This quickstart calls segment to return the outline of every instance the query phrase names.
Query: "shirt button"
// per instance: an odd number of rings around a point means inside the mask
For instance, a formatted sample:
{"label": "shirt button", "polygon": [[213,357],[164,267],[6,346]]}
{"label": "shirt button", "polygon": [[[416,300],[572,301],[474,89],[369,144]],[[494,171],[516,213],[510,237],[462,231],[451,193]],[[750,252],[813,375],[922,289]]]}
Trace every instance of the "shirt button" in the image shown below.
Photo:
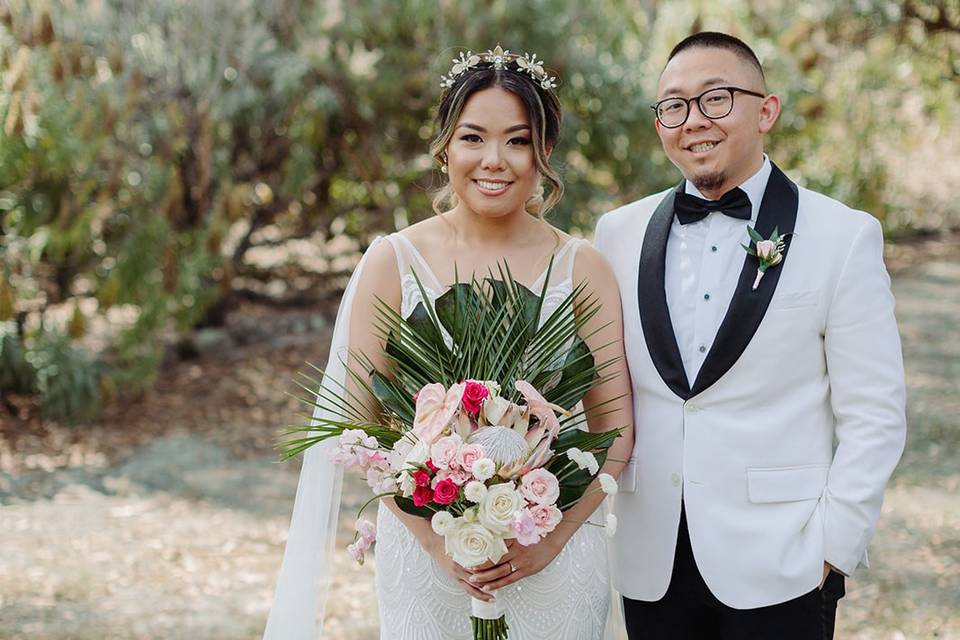
{"label": "shirt button", "polygon": [[699,352],[703,353],[706,352],[707,349],[706,349],[705,345],[700,345],[698,349],[699,351]]}
{"label": "shirt button", "polygon": [[710,300],[710,295],[709,293],[705,293],[703,297],[705,301],[706,300]]}
{"label": "shirt button", "polygon": [[679,487],[681,483],[681,478],[679,474],[675,473],[671,475],[671,481],[674,487]]}
{"label": "shirt button", "polygon": [[716,252],[718,251],[718,247],[714,245],[715,246],[711,246],[711,250],[712,252]]}

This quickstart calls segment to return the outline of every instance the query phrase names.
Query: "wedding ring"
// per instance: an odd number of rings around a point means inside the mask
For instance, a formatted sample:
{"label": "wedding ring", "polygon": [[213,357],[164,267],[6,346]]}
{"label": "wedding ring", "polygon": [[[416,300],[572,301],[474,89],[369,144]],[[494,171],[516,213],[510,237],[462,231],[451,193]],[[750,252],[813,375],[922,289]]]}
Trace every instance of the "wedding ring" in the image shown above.
{"label": "wedding ring", "polygon": [[511,574],[512,573],[517,571],[517,568],[514,566],[512,562],[507,563],[509,564],[511,570]]}

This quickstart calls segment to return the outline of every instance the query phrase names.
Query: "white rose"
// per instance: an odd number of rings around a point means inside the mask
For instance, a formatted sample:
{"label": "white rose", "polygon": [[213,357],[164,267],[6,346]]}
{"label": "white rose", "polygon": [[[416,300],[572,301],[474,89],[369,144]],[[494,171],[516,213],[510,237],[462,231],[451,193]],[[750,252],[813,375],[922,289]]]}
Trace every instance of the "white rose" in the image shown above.
{"label": "white rose", "polygon": [[487,493],[487,488],[482,482],[476,481],[471,481],[465,486],[464,494],[467,500],[476,503],[481,503]]}
{"label": "white rose", "polygon": [[488,458],[482,458],[477,460],[473,463],[472,470],[473,475],[478,481],[483,482],[493,477],[496,470],[495,462]]}
{"label": "white rose", "polygon": [[443,511],[439,511],[431,518],[431,527],[435,533],[442,536],[445,535],[457,525],[456,520],[449,512]]}
{"label": "white rose", "polygon": [[496,564],[507,551],[506,544],[502,538],[479,523],[465,523],[451,530],[444,536],[446,552],[456,562],[466,568],[478,566],[489,560]]}
{"label": "white rose", "polygon": [[610,474],[603,473],[598,476],[601,488],[606,495],[615,495],[619,489],[616,481]]}
{"label": "white rose", "polygon": [[498,484],[488,488],[486,496],[479,506],[479,519],[482,524],[496,532],[507,534],[512,532],[513,514],[525,506],[525,502],[521,495],[515,490],[512,482]]}
{"label": "white rose", "polygon": [[607,515],[606,522],[606,533],[607,537],[611,538],[615,535],[617,528],[618,523],[617,519],[615,515],[611,513]]}

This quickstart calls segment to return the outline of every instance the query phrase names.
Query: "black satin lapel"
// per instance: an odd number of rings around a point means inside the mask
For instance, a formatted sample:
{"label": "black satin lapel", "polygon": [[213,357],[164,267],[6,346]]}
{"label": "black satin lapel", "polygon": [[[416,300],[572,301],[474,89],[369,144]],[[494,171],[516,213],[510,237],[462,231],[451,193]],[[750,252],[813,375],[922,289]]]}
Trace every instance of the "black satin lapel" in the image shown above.
{"label": "black satin lapel", "polygon": [[639,266],[638,289],[639,312],[645,341],[655,367],[668,387],[681,398],[689,398],[690,390],[669,312],[664,285],[666,245],[674,215],[675,190],[671,190],[658,206],[649,220],[642,247]]}
{"label": "black satin lapel", "polygon": [[[780,274],[789,255],[789,248],[793,235],[785,238],[784,261],[766,271],[756,291],[751,290],[757,271],[758,261],[755,256],[747,255],[733,297],[710,350],[699,372],[690,395],[696,395],[716,382],[735,364],[755,334],[764,316],[776,289]],[[769,238],[775,227],[782,234],[793,233],[795,226],[798,207],[798,188],[774,164],[760,207],[755,228],[765,238]]]}

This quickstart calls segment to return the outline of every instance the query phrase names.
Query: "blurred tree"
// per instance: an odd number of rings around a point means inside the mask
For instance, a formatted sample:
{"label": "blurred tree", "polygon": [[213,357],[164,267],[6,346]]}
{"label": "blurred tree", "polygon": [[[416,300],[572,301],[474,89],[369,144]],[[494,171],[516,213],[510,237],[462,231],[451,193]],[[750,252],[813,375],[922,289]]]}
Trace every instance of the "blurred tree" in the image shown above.
{"label": "blurred tree", "polygon": [[[77,416],[117,393],[148,385],[172,339],[197,325],[218,324],[241,298],[297,303],[340,288],[357,256],[373,237],[431,215],[430,189],[440,181],[427,151],[440,78],[460,49],[506,48],[537,53],[561,80],[560,94],[566,110],[563,137],[554,157],[565,177],[567,194],[552,216],[558,226],[588,234],[599,213],[673,183],[678,175],[659,148],[648,109],[664,59],[673,42],[700,28],[727,30],[754,44],[768,68],[771,88],[785,97],[786,109],[771,149],[775,159],[807,184],[872,212],[893,227],[942,225],[943,202],[928,189],[903,187],[927,179],[916,160],[939,125],[944,166],[952,148],[942,138],[957,131],[957,0],[861,0],[855,3],[813,2],[799,7],[784,0],[603,0],[586,5],[558,0],[403,0],[275,0],[206,0],[202,2],[106,0],[11,0],[0,9],[0,392],[38,393],[49,416]],[[923,217],[913,210],[919,200],[940,218]]]}

